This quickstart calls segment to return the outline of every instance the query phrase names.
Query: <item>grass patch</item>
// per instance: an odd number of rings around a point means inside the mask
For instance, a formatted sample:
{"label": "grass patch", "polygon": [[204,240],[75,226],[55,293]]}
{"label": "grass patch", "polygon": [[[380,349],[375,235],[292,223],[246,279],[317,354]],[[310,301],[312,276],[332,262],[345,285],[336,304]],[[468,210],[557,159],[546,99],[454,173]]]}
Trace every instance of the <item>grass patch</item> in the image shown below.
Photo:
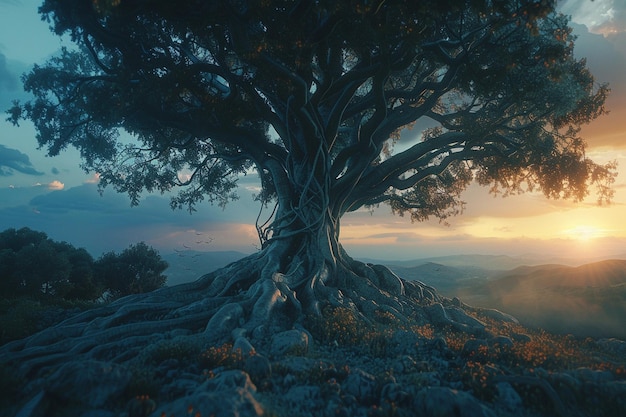
{"label": "grass patch", "polygon": [[76,313],[93,308],[100,305],[92,302],[44,299],[38,300],[25,297],[11,299],[0,299],[0,345],[27,337],[33,334],[57,323]]}

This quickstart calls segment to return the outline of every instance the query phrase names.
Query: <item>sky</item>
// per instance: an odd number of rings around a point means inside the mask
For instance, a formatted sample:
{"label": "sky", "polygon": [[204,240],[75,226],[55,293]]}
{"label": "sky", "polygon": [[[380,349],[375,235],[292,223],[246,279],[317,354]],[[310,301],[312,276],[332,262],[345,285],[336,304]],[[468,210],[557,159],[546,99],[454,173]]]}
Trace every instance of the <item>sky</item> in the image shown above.
{"label": "sky", "polygon": [[[598,206],[593,195],[581,203],[545,199],[542,194],[529,193],[505,198],[491,196],[485,188],[473,185],[462,195],[467,204],[464,213],[442,224],[435,220],[419,223],[392,215],[385,205],[372,212],[364,210],[348,214],[342,219],[340,241],[352,256],[388,260],[399,260],[462,254],[484,254],[517,256],[536,255],[584,259],[599,257],[626,257],[626,0],[563,0],[558,3],[562,12],[571,16],[577,39],[575,55],[587,58],[588,65],[598,82],[609,82],[612,92],[606,104],[611,113],[585,127],[582,133],[588,144],[588,155],[597,162],[617,161],[619,174],[615,184],[615,198],[610,206]],[[228,205],[225,210],[208,204],[200,204],[196,213],[170,210],[168,196],[147,195],[137,207],[131,207],[129,198],[108,188],[101,197],[97,190],[97,174],[82,172],[77,151],[69,150],[54,158],[47,157],[44,150],[38,149],[33,124],[23,121],[17,128],[0,117],[0,230],[25,227],[45,232],[54,240],[66,241],[77,247],[85,247],[95,258],[108,251],[120,251],[143,240],[164,254],[186,249],[205,251],[234,250],[249,254],[259,249],[254,223],[260,207],[251,199],[256,187],[256,178],[245,177],[240,180],[239,200]],[[4,113],[14,99],[28,99],[21,87],[20,75],[36,63],[42,63],[69,42],[53,35],[37,13],[40,0],[0,0],[0,112]]]}

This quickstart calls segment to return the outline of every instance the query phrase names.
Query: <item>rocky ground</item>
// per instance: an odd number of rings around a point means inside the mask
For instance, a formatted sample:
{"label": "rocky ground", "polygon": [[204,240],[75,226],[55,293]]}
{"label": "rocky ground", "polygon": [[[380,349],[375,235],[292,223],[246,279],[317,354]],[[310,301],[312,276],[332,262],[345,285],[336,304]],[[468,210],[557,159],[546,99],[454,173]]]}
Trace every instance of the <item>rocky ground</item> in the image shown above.
{"label": "rocky ground", "polygon": [[370,323],[361,321],[345,308],[325,309],[323,317],[306,324],[308,330],[296,329],[276,334],[264,344],[252,347],[243,334],[233,333],[234,342],[212,347],[183,334],[155,335],[156,341],[140,355],[122,364],[92,360],[66,363],[47,373],[28,380],[18,377],[14,371],[20,364],[6,363],[0,367],[2,416],[156,417],[185,416],[205,417],[248,416],[463,416],[626,416],[626,342],[614,339],[595,340],[553,335],[524,328],[512,317],[494,310],[472,308],[455,299],[423,305],[424,316],[408,322],[400,322],[393,316],[380,310]]}

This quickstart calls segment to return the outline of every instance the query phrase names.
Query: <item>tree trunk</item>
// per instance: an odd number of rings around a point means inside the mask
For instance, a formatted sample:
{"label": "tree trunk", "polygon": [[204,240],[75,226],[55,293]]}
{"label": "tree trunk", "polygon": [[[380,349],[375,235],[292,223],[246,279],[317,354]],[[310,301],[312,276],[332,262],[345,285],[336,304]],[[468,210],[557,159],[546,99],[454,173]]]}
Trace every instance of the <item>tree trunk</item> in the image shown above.
{"label": "tree trunk", "polygon": [[283,229],[279,235],[269,240],[262,250],[203,277],[194,282],[160,289],[150,293],[128,296],[102,307],[87,311],[25,339],[9,343],[0,349],[11,362],[20,364],[20,375],[31,377],[65,361],[87,358],[124,362],[141,353],[147,346],[161,338],[194,337],[206,344],[223,343],[243,335],[259,349],[274,333],[295,328],[306,328],[306,319],[319,314],[325,305],[347,307],[367,321],[377,309],[388,312],[403,320],[414,314],[418,304],[439,301],[436,291],[420,283],[403,281],[384,266],[365,264],[354,260],[345,253],[337,240],[337,222],[328,217],[316,227],[294,230]]}

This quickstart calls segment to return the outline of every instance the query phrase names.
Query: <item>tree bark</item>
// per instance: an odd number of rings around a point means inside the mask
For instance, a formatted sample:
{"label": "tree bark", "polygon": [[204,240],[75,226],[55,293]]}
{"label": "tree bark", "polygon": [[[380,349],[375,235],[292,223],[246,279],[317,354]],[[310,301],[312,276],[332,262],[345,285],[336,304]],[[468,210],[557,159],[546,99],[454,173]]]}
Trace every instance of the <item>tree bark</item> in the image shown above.
{"label": "tree bark", "polygon": [[341,306],[350,309],[367,322],[376,310],[387,311],[405,322],[421,305],[441,301],[435,290],[420,283],[403,281],[384,266],[364,264],[349,257],[337,241],[337,223],[328,216],[320,225],[296,232],[283,229],[278,237],[270,239],[262,250],[203,277],[194,282],[160,289],[150,293],[128,296],[102,307],[87,311],[25,339],[11,342],[0,348],[0,352],[12,363],[19,364],[19,373],[26,377],[34,377],[63,362],[84,358],[125,362],[140,354],[147,346],[162,338],[190,337],[198,339],[204,344],[218,344],[233,340],[236,335],[243,335],[258,348],[262,348],[271,335],[295,328],[307,328],[307,319],[319,315],[325,306]]}

